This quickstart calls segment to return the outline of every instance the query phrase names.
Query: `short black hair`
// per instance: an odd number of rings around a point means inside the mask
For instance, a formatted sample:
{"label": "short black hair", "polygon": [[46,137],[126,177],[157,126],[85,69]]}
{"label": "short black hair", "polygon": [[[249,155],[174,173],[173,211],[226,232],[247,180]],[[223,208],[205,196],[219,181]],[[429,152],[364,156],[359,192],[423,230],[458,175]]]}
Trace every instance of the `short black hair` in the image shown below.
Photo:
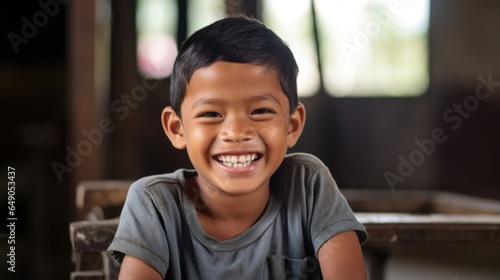
{"label": "short black hair", "polygon": [[198,69],[208,66],[217,61],[221,61],[241,63],[249,63],[266,66],[275,71],[278,77],[283,92],[287,95],[290,106],[290,114],[294,111],[298,105],[297,82],[298,67],[291,51],[282,39],[258,20],[244,16],[235,16],[219,20],[199,30],[192,35],[182,44],[175,62],[171,78],[170,93],[170,103],[175,112],[180,116],[180,108],[185,96],[187,84],[194,72]]}

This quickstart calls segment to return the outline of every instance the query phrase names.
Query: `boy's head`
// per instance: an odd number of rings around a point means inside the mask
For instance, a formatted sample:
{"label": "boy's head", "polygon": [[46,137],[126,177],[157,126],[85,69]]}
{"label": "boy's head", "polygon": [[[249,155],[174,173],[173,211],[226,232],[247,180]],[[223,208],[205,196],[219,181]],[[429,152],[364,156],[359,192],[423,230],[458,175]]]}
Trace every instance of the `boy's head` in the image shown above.
{"label": "boy's head", "polygon": [[184,42],[176,59],[171,79],[170,99],[172,108],[180,116],[180,109],[186,93],[187,84],[195,70],[208,66],[217,61],[244,63],[263,65],[272,69],[277,76],[283,91],[287,96],[290,107],[290,112],[294,111],[298,104],[298,99],[296,82],[298,67],[291,51],[275,33],[256,20],[241,16],[227,18],[217,21],[210,25],[197,31]]}
{"label": "boy's head", "polygon": [[172,77],[171,96],[173,102],[162,111],[162,122],[164,130],[174,147],[187,150],[191,162],[198,175],[196,182],[200,189],[218,190],[231,196],[253,194],[265,195],[270,178],[282,163],[288,148],[293,147],[300,136],[305,120],[305,107],[298,102],[296,86],[297,66],[291,52],[278,36],[257,21],[247,18],[237,17],[218,21],[192,35],[183,45],[176,61]]}

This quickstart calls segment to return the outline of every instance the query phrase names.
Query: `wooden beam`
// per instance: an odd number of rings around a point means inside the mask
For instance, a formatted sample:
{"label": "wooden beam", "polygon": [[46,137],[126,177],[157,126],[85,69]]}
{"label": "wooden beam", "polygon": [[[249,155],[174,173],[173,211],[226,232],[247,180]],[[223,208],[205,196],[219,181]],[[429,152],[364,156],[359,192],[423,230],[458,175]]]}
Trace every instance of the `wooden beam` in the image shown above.
{"label": "wooden beam", "polygon": [[69,169],[68,174],[63,174],[62,179],[69,180],[72,188],[71,195],[75,195],[75,188],[78,182],[85,180],[103,179],[105,175],[105,138],[109,125],[106,121],[105,114],[109,91],[109,63],[110,41],[105,39],[110,36],[109,32],[111,23],[104,20],[106,14],[101,11],[110,0],[76,0],[69,2],[68,7],[68,75],[68,116],[70,128],[69,143],[65,146],[66,153],[65,164]]}

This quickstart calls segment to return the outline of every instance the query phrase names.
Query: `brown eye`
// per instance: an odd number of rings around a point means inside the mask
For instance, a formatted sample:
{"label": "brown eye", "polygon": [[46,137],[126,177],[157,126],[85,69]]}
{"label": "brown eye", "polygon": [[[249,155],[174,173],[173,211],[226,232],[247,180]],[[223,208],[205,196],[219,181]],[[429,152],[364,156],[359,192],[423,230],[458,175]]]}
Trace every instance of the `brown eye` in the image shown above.
{"label": "brown eye", "polygon": [[215,112],[207,112],[200,114],[196,117],[199,118],[207,117],[210,118],[220,117],[220,114]]}
{"label": "brown eye", "polygon": [[253,110],[252,115],[259,114],[273,113],[273,111],[269,109],[259,109],[254,111]]}

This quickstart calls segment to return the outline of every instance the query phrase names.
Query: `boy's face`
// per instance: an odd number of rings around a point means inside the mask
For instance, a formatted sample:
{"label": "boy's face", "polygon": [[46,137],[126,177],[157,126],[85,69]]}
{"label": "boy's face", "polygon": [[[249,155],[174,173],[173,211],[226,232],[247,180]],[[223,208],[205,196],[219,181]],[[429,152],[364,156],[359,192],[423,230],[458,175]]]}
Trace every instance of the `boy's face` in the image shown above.
{"label": "boy's face", "polygon": [[185,98],[181,106],[181,119],[169,108],[165,109],[163,117],[164,128],[175,147],[187,150],[190,160],[197,171],[200,188],[207,187],[221,191],[227,194],[238,195],[249,193],[269,186],[269,179],[282,162],[288,148],[294,145],[302,130],[305,114],[302,104],[290,115],[288,99],[282,90],[276,74],[267,67],[250,64],[225,62],[219,61],[194,72],[187,86]]}

